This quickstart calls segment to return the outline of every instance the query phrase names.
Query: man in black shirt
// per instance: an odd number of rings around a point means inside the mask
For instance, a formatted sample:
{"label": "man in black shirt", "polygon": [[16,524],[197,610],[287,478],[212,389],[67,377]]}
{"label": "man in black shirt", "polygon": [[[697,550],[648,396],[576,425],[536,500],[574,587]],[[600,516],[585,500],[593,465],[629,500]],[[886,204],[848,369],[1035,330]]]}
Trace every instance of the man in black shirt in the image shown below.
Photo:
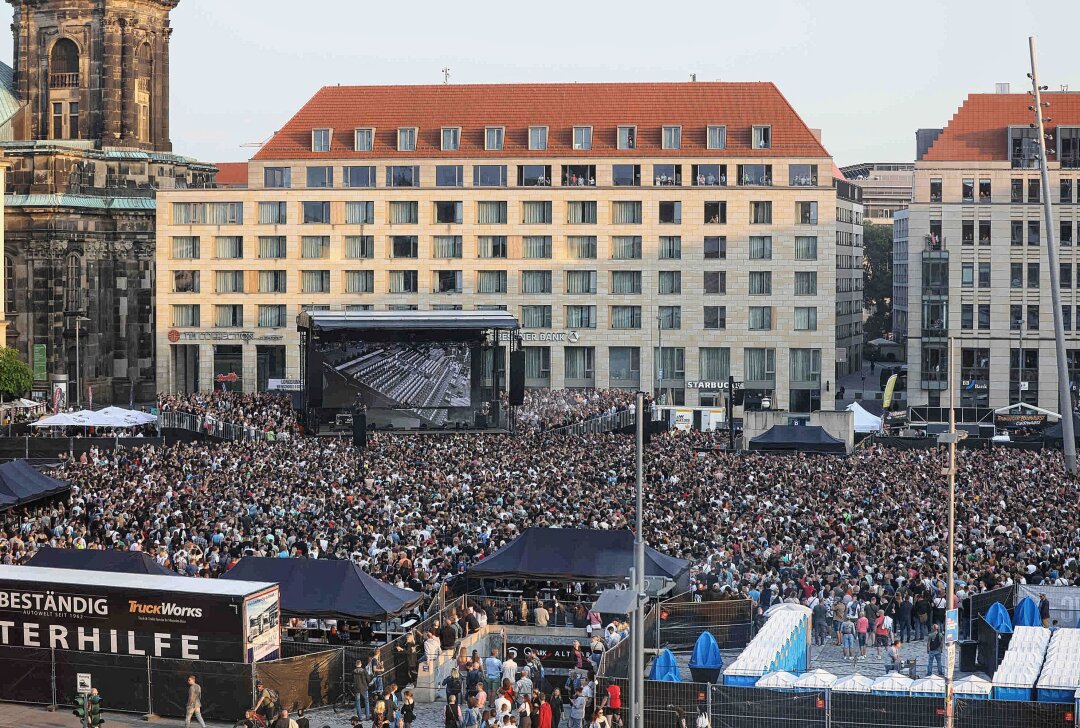
{"label": "man in black shirt", "polygon": [[439,630],[439,636],[441,647],[443,651],[452,651],[456,643],[456,632],[448,620]]}

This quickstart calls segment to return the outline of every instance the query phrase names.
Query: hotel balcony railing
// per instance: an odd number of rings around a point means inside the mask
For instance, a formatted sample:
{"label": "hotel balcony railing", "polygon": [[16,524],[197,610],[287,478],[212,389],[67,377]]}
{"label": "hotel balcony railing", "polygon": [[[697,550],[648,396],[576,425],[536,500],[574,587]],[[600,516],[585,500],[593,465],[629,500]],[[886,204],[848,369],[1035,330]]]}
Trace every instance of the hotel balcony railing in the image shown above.
{"label": "hotel balcony railing", "polygon": [[77,88],[80,84],[80,73],[54,73],[50,74],[49,79],[51,88]]}

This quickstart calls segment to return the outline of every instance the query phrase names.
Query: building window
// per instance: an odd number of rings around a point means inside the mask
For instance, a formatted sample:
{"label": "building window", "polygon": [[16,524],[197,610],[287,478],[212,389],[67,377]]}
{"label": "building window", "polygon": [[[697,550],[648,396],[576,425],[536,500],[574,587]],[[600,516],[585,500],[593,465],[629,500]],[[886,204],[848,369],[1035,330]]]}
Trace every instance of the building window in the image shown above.
{"label": "building window", "polygon": [[477,292],[484,294],[498,294],[507,292],[507,275],[505,270],[480,270],[477,275]]}
{"label": "building window", "polygon": [[550,346],[529,346],[523,348],[525,355],[525,377],[527,383],[540,383],[545,387],[550,377]]}
{"label": "building window", "polygon": [[523,236],[522,241],[522,257],[526,259],[550,259],[552,256],[552,240],[551,236]]}
{"label": "building window", "polygon": [[420,183],[419,166],[396,165],[398,166],[386,166],[386,186],[395,188],[408,187],[419,187]]}
{"label": "building window", "polygon": [[[200,293],[200,271],[194,270],[178,270],[173,272],[173,292],[178,293]],[[69,280],[70,278],[70,269],[69,271]]]}
{"label": "building window", "polygon": [[172,326],[177,327],[197,327],[201,325],[200,320],[200,305],[196,304],[176,304],[172,306]]}
{"label": "building window", "polygon": [[391,270],[389,273],[389,293],[418,293],[418,275],[416,270]]}
{"label": "building window", "polygon": [[727,222],[726,217],[726,202],[721,201],[719,202],[704,202],[704,220],[706,224],[724,224]]}
{"label": "building window", "polygon": [[368,128],[356,128],[354,134],[354,150],[358,152],[371,152],[373,148],[374,129]]}
{"label": "building window", "polygon": [[180,260],[185,259],[199,259],[200,255],[200,238],[197,236],[174,236],[172,239],[172,258]]}
{"label": "building window", "polygon": [[707,148],[711,150],[720,150],[726,148],[727,132],[726,126],[720,125],[711,125],[707,127]]}
{"label": "building window", "polygon": [[507,184],[507,169],[505,165],[474,165],[474,186],[479,187],[505,187]]}
{"label": "building window", "polygon": [[636,127],[632,126],[619,126],[617,129],[617,148],[621,150],[628,150],[636,148]]}
{"label": "building window", "polygon": [[674,150],[681,149],[681,126],[664,126],[662,129],[662,148],[666,150]]}
{"label": "building window", "polygon": [[682,182],[681,173],[681,165],[675,164],[653,164],[654,186],[681,186]]}
{"label": "building window", "polygon": [[567,241],[567,245],[569,257],[573,259],[596,259],[597,255],[597,238],[594,236],[568,236]]}
{"label": "building window", "polygon": [[550,165],[519,165],[518,170],[518,186],[544,187],[551,186],[551,176],[552,174]]}
{"label": "building window", "polygon": [[609,348],[609,379],[634,382],[640,380],[640,351],[638,347],[613,346]]}
{"label": "building window", "polygon": [[614,295],[640,295],[642,291],[642,275],[640,271],[612,271],[611,276],[612,285],[611,292]]}
{"label": "building window", "polygon": [[287,275],[286,271],[259,271],[259,293],[287,293]]}
{"label": "building window", "polygon": [[302,202],[302,224],[330,224],[330,202]]}
{"label": "building window", "polygon": [[978,236],[980,245],[991,245],[992,239],[992,228],[991,221],[987,220],[983,220],[978,222]]}
{"label": "building window", "polygon": [[331,143],[332,129],[313,129],[311,133],[311,147],[313,152],[329,152]]}
{"label": "building window", "polygon": [[286,236],[261,236],[258,238],[259,248],[258,258],[262,259],[282,259],[286,257]]}
{"label": "building window", "polygon": [[1073,236],[1072,223],[1066,220],[1060,221],[1059,240],[1059,244],[1065,246],[1072,245],[1073,241]]}
{"label": "building window", "polygon": [[978,265],[978,284],[979,288],[987,289],[991,287],[991,264],[988,262],[980,262]]}
{"label": "building window", "polygon": [[930,181],[930,202],[942,202],[942,180],[939,178],[932,178]]}
{"label": "building window", "polygon": [[794,274],[794,295],[817,295],[817,271],[796,271]]}
{"label": "building window", "polygon": [[551,328],[552,322],[551,305],[523,305],[521,308],[521,324],[523,328],[538,329],[536,328],[545,329]]}
{"label": "building window", "polygon": [[343,183],[346,188],[371,188],[376,186],[376,168],[373,166],[347,166],[342,169],[343,175]]}
{"label": "building window", "polygon": [[796,223],[806,225],[814,225],[818,224],[818,209],[816,200],[808,202],[796,202]]}
{"label": "building window", "polygon": [[462,236],[434,236],[433,243],[432,257],[436,259],[458,259],[463,257],[463,253]]}
{"label": "building window", "polygon": [[635,187],[640,186],[640,165],[634,164],[616,164],[612,166],[612,182],[613,186],[628,186]]}
{"label": "building window", "polygon": [[749,286],[749,293],[752,295],[771,295],[772,291],[772,277],[771,271],[751,271],[748,278]]}
{"label": "building window", "polygon": [[961,264],[961,285],[964,287],[972,287],[974,284],[974,264],[969,262]]}
{"label": "building window", "polygon": [[1021,305],[1014,304],[1010,306],[1010,330],[1017,331],[1021,330],[1023,321],[1023,310]]}
{"label": "building window", "polygon": [[1018,289],[1023,288],[1023,263],[1014,262],[1010,264],[1010,287],[1013,289]]}
{"label": "building window", "polygon": [[333,187],[333,167],[329,166],[315,166],[307,168],[307,188],[329,188]]}
{"label": "building window", "polygon": [[591,384],[595,376],[595,347],[568,346],[564,348],[564,376],[569,382]]}
{"label": "building window", "polygon": [[577,126],[573,128],[573,150],[590,150],[592,147],[592,127],[584,126]]}
{"label": "building window", "polygon": [[218,293],[244,293],[244,271],[238,270],[220,270],[215,272],[215,291]]}
{"label": "building window", "polygon": [[659,259],[664,260],[681,259],[681,236],[661,236],[659,239]]}
{"label": "building window", "polygon": [[1028,181],[1028,203],[1040,203],[1041,185],[1041,180],[1038,178],[1030,178]]}
{"label": "building window", "polygon": [[283,201],[279,202],[258,202],[258,220],[259,224],[286,224],[287,218],[287,203]]}
{"label": "building window", "polygon": [[570,224],[595,224],[597,221],[597,203],[594,201],[571,201],[567,203],[567,222]]}
{"label": "building window", "polygon": [[813,236],[796,236],[795,241],[795,260],[813,261],[818,259],[817,250],[817,237]]}
{"label": "building window", "polygon": [[979,180],[979,203],[990,203],[992,198],[991,190],[992,190],[991,180],[989,179],[983,178]]}
{"label": "building window", "polygon": [[596,328],[596,307],[593,305],[569,305],[565,307],[565,327],[572,329],[591,329]]}
{"label": "building window", "polygon": [[614,236],[611,238],[612,252],[612,259],[620,260],[641,259],[641,236]]}
{"label": "building window", "polygon": [[963,178],[961,184],[961,198],[963,203],[970,203],[974,202],[974,196],[975,190],[974,188],[975,182],[973,178]]}
{"label": "building window", "polygon": [[462,210],[463,204],[459,201],[437,201],[433,203],[434,205],[434,222],[440,224],[460,224],[462,221]]}
{"label": "building window", "polygon": [[460,147],[460,127],[444,127],[441,131],[441,147],[442,151],[458,151]]}
{"label": "building window", "polygon": [[477,204],[477,223],[486,225],[491,224],[507,224],[507,203],[504,201],[479,201]]}
{"label": "building window", "polygon": [[345,272],[345,283],[346,293],[374,293],[374,272],[370,270],[350,270]]}
{"label": "building window", "polygon": [[552,203],[549,201],[524,201],[522,204],[522,224],[552,224]]}
{"label": "building window", "polygon": [[642,221],[642,203],[639,201],[614,201],[612,204],[612,224],[640,224]]}
{"label": "building window", "polygon": [[1014,221],[1016,220],[1010,222],[1010,242],[1012,246],[1018,246],[1023,245],[1024,223],[1021,221]]}
{"label": "building window", "polygon": [[659,204],[659,222],[662,224],[681,224],[681,201],[661,201]]}
{"label": "building window", "polygon": [[397,147],[399,151],[411,152],[416,150],[417,129],[413,127],[402,127],[398,129],[398,142]]}
{"label": "building window", "polygon": [[435,287],[433,292],[437,294],[457,294],[462,292],[462,272],[459,270],[439,270],[434,272],[435,282]]}
{"label": "building window", "polygon": [[566,272],[566,294],[596,294],[596,272],[589,270],[574,270]]}
{"label": "building window", "polygon": [[658,289],[660,294],[665,295],[677,295],[682,293],[681,288],[681,271],[660,271],[658,279],[659,283]]}
{"label": "building window", "polygon": [[244,325],[243,316],[243,305],[227,304],[229,305],[215,305],[215,327],[241,327]]}
{"label": "building window", "polygon": [[523,294],[550,294],[552,291],[552,276],[551,271],[545,270],[526,270],[522,272],[521,285]]}
{"label": "building window", "polygon": [[816,186],[818,182],[817,173],[817,165],[809,164],[793,164],[789,166],[789,182],[790,186]]}
{"label": "building window", "polygon": [[393,225],[408,224],[418,224],[418,203],[415,201],[389,201],[389,223]]}
{"label": "building window", "polygon": [[476,240],[476,257],[485,259],[492,258],[503,258],[508,257],[507,244],[507,237],[504,235],[480,235]]}
{"label": "building window", "polygon": [[726,293],[726,271],[705,271],[703,274],[703,287],[705,295],[718,295]]}
{"label": "building window", "polygon": [[1028,330],[1035,331],[1039,330],[1040,318],[1039,305],[1027,305],[1027,326]]}
{"label": "building window", "polygon": [[748,316],[748,329],[752,331],[765,331],[772,330],[773,326],[772,319],[772,306],[750,306]]}
{"label": "building window", "polygon": [[215,239],[216,253],[216,257],[220,259],[239,259],[243,258],[243,238],[240,236],[219,236]]}
{"label": "building window", "polygon": [[464,185],[463,178],[463,165],[438,165],[436,168],[436,177],[435,181],[436,187],[461,187]]}
{"label": "building window", "polygon": [[772,240],[771,236],[751,236],[749,239],[749,259],[754,260],[768,260],[772,258]]}
{"label": "building window", "polygon": [[370,201],[349,201],[345,203],[345,222],[349,225],[359,225],[374,224],[374,202]]}
{"label": "building window", "polygon": [[548,131],[547,127],[541,126],[533,126],[529,128],[529,150],[534,151],[542,151],[547,149],[547,143]]}
{"label": "building window", "polygon": [[771,126],[765,125],[756,125],[752,127],[752,148],[758,150],[770,149],[772,146]]}
{"label": "building window", "polygon": [[504,144],[504,127],[486,127],[485,132],[485,150],[490,151],[499,151],[503,150]]}
{"label": "building window", "polygon": [[620,330],[635,330],[641,328],[641,307],[634,305],[611,306],[611,314],[610,325],[611,329]]}
{"label": "building window", "polygon": [[726,236],[708,236],[704,238],[704,259],[726,259]]}
{"label": "building window", "polygon": [[681,329],[681,306],[660,306],[658,309],[658,325],[661,330],[674,330]]}
{"label": "building window", "polygon": [[374,237],[369,235],[363,235],[361,236],[345,236],[345,259],[374,259]]}
{"label": "building window", "polygon": [[795,307],[794,312],[794,330],[799,331],[817,331],[817,307]]}
{"label": "building window", "polygon": [[1012,179],[1010,186],[1011,193],[1010,198],[1010,203],[1023,203],[1023,179]]}
{"label": "building window", "polygon": [[416,235],[411,236],[391,236],[390,240],[391,244],[391,258],[418,258],[418,240]]}
{"label": "building window", "polygon": [[972,304],[961,304],[961,330],[972,330],[974,326],[974,308]]}
{"label": "building window", "polygon": [[269,188],[289,188],[291,185],[291,168],[287,167],[268,167],[264,169],[264,187]]}
{"label": "building window", "polygon": [[1031,246],[1038,246],[1040,243],[1040,222],[1036,220],[1029,220],[1027,223],[1028,245]]}
{"label": "building window", "polygon": [[714,164],[696,164],[692,166],[692,183],[696,186],[726,186],[727,182],[726,173],[726,165]]}
{"label": "building window", "polygon": [[750,203],[750,220],[751,224],[772,224],[772,201],[754,201]]}
{"label": "building window", "polygon": [[704,328],[710,330],[715,330],[726,329],[726,306],[704,306]]}
{"label": "building window", "polygon": [[978,328],[981,330],[990,330],[991,327],[990,322],[990,304],[978,304]]}
{"label": "building window", "polygon": [[1033,263],[1029,262],[1027,265],[1027,288],[1032,289],[1038,289],[1040,286],[1040,263]]}
{"label": "building window", "polygon": [[730,349],[726,347],[699,347],[699,375],[702,379],[712,381],[726,381],[730,376]]}
{"label": "building window", "polygon": [[1072,202],[1073,192],[1073,180],[1064,178],[1061,178],[1059,185],[1059,199],[1061,203],[1065,203],[1067,204]]}

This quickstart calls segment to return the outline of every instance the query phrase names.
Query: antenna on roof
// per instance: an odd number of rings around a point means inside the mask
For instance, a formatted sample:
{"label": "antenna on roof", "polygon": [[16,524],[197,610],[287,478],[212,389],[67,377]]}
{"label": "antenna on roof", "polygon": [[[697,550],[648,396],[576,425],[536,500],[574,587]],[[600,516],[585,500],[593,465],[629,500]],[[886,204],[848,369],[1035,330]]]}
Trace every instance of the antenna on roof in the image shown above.
{"label": "antenna on roof", "polygon": [[1061,84],[1060,87],[1060,91],[1063,93],[1067,93],[1069,90],[1069,85],[1067,84]]}
{"label": "antenna on roof", "polygon": [[690,81],[692,82],[696,82],[697,78],[697,74],[695,73],[691,73],[690,76]]}
{"label": "antenna on roof", "polygon": [[449,67],[445,67],[441,69],[443,76],[443,84],[448,85],[451,73],[451,69]]}

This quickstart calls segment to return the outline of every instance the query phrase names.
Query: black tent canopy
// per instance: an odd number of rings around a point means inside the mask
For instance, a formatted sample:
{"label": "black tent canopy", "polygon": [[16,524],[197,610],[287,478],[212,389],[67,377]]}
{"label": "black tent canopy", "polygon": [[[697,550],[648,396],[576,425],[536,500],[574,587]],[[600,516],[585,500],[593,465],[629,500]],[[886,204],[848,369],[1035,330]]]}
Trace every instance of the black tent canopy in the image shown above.
{"label": "black tent canopy", "polygon": [[[1059,422],[1043,430],[1043,436],[1044,440],[1062,442],[1063,440],[1063,423]],[[1080,441],[1080,415],[1073,414],[1074,436]]]}
{"label": "black tent canopy", "polygon": [[20,506],[67,491],[70,487],[67,482],[54,479],[35,469],[24,460],[16,460],[0,465],[0,511]]}
{"label": "black tent canopy", "polygon": [[[468,576],[478,578],[508,578],[594,582],[622,582],[628,578],[634,559],[634,533],[626,529],[603,530],[530,527],[501,549],[469,568]],[[689,561],[666,555],[646,545],[646,575],[673,579],[677,582],[689,572]]]}
{"label": "black tent canopy", "polygon": [[147,553],[139,551],[129,551],[90,549],[64,549],[47,547],[40,550],[26,563],[30,566],[120,573],[180,576],[159,564]]}
{"label": "black tent canopy", "polygon": [[833,437],[819,426],[775,425],[767,431],[751,439],[748,449],[762,451],[791,451],[846,454],[846,446],[843,441]]}
{"label": "black tent canopy", "polygon": [[363,572],[353,561],[341,560],[257,557],[244,557],[221,578],[238,580],[276,582],[280,584],[280,605],[282,616],[320,618],[324,619],[381,620],[404,613],[423,599],[423,594],[389,585]]}

